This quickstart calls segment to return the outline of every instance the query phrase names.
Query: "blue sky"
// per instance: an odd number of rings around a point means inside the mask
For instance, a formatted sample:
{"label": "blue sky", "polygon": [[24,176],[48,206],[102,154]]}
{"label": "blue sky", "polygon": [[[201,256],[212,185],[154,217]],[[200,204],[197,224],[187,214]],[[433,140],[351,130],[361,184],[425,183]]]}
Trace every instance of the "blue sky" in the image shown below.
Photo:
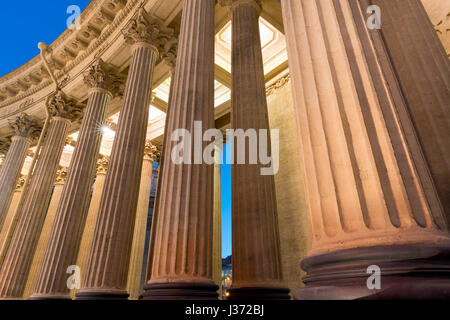
{"label": "blue sky", "polygon": [[37,46],[37,42],[45,42],[49,44],[55,40],[66,28],[66,22],[70,15],[67,12],[67,8],[71,5],[78,5],[82,11],[91,0],[21,0],[23,1],[14,0],[12,1],[2,1],[2,10],[0,10],[0,30],[3,30],[2,35],[0,51],[0,77],[17,68],[32,58],[40,52]]}
{"label": "blue sky", "polygon": [[[70,14],[67,13],[67,8],[71,5],[78,5],[82,11],[91,0],[26,0],[16,1],[4,1],[0,15],[0,30],[4,31],[2,35],[0,51],[0,77],[15,69],[25,63],[39,53],[37,46],[37,42],[44,42],[50,44],[67,28],[66,24]],[[221,169],[222,241],[222,256],[226,257],[231,254],[231,169],[230,165],[222,164]],[[224,158],[228,150],[228,146],[225,146]]]}
{"label": "blue sky", "polygon": [[[221,196],[222,218],[222,257],[226,257],[231,255],[231,164],[223,164],[221,166]],[[224,163],[226,162],[226,155],[229,151],[229,144],[224,145],[223,160]]]}

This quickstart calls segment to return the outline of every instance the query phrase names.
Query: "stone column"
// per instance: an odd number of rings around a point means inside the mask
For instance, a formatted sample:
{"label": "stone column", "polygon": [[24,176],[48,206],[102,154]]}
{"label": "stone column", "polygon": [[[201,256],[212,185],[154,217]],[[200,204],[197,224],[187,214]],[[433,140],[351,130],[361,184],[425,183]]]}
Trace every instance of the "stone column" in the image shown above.
{"label": "stone column", "polygon": [[0,233],[0,248],[4,248],[4,242],[5,242],[8,235],[8,232],[11,227],[15,213],[17,205],[19,201],[20,197],[24,184],[26,176],[21,175],[19,179],[15,190],[12,199],[7,215]]}
{"label": "stone column", "polygon": [[450,61],[440,40],[420,0],[397,1],[375,0],[372,4],[380,6],[382,25],[381,31],[385,46],[390,58],[403,94],[407,103],[422,147],[442,203],[446,213],[447,223],[450,227],[450,149],[449,145],[450,133]]}
{"label": "stone column", "polygon": [[[245,164],[233,164],[231,170],[232,192],[232,226],[233,283],[229,299],[289,299],[289,290],[282,287],[282,275],[279,240],[275,187],[273,175],[262,175],[262,164],[249,164],[250,145],[246,143],[245,151],[246,155]],[[261,4],[259,0],[233,0],[227,2],[231,5],[232,23],[232,118],[231,123],[232,129],[255,130],[269,130],[269,125],[259,25],[259,17],[261,10]],[[268,148],[270,153],[270,135],[268,131]],[[236,156],[237,148],[234,143],[234,153]]]}
{"label": "stone column", "polygon": [[[39,239],[34,255],[28,276],[23,296],[23,299],[28,299],[35,289],[39,274],[43,263],[45,251],[50,239],[51,231],[55,218],[58,206],[63,190],[64,182],[66,178],[68,168],[60,167],[57,172],[56,179],[50,201],[50,204],[47,211],[44,224]],[[68,277],[67,273],[65,277]]]}
{"label": "stone column", "polygon": [[[100,204],[101,196],[104,186],[109,161],[109,157],[101,155],[97,161],[96,176],[86,221],[82,236],[82,238],[78,252],[77,261],[76,265],[80,267],[81,277],[84,278],[86,274],[87,265],[91,246],[94,235],[95,226],[98,214]],[[71,293],[71,297],[74,298],[77,290],[73,289]]]}
{"label": "stone column", "polygon": [[34,253],[42,228],[45,218],[57,169],[71,122],[74,116],[80,115],[81,109],[72,101],[65,97],[63,93],[59,91],[49,102],[50,112],[53,116],[32,177],[30,183],[28,191],[24,199],[22,209],[18,212],[17,225],[13,231],[11,240],[7,249],[3,263],[0,269],[0,299],[20,299],[23,295],[29,269],[30,269]]}
{"label": "stone column", "polygon": [[[292,80],[294,104],[297,116],[305,181],[306,197],[313,246],[302,265],[308,275],[303,279],[307,287],[295,293],[296,299],[365,298],[441,298],[449,296],[449,273],[450,240],[442,208],[424,158],[401,90],[379,33],[371,34],[366,25],[366,6],[359,1],[336,1],[282,0],[283,14]],[[381,290],[369,290],[367,286],[368,275],[367,268],[376,264],[381,270]]]}
{"label": "stone column", "polygon": [[160,194],[162,179],[162,175],[164,164],[164,149],[166,145],[168,128],[170,112],[170,107],[173,91],[173,86],[174,82],[173,79],[175,71],[178,48],[178,39],[172,39],[165,44],[165,51],[162,57],[169,68],[170,76],[171,80],[169,89],[168,104],[168,109],[167,109],[165,122],[162,152],[159,160],[156,192],[152,217],[147,262],[145,280],[150,280],[153,261],[154,245],[155,241],[158,210],[160,199]]}
{"label": "stone column", "polygon": [[[217,299],[217,288],[212,279],[212,242],[213,220],[213,165],[177,163],[172,161],[171,153],[177,143],[169,138],[175,129],[184,129],[194,134],[194,121],[202,121],[202,135],[207,129],[214,128],[214,12],[215,0],[195,1],[184,1],[178,50],[178,58],[173,79],[172,94],[169,103],[168,125],[165,135],[169,135],[163,148],[164,155],[161,187],[158,191],[159,202],[156,220],[151,278],[145,286],[144,299]],[[193,152],[186,151],[186,160],[192,160]],[[198,149],[205,147],[205,145],[197,145]]]}
{"label": "stone column", "polygon": [[[214,156],[215,160],[214,167],[214,206],[213,213],[214,211],[213,220],[213,279],[216,284],[219,288],[219,296],[221,296],[222,290],[222,244],[221,221],[221,172],[220,168],[221,164],[222,149],[216,147]],[[222,133],[219,138],[223,140]]]}
{"label": "stone column", "polygon": [[2,227],[5,219],[12,199],[13,194],[29,148],[32,141],[32,136],[36,133],[37,129],[36,122],[30,119],[29,115],[23,113],[18,116],[14,122],[10,123],[11,127],[13,127],[15,134],[11,140],[11,144],[7,153],[4,161],[0,170],[0,230]]}
{"label": "stone column", "polygon": [[142,281],[142,276],[144,260],[144,251],[148,217],[149,211],[149,204],[152,180],[153,172],[153,165],[156,160],[158,153],[156,146],[152,145],[150,141],[147,140],[145,145],[143,166],[142,169],[138,203],[136,213],[136,219],[134,228],[133,239],[127,285],[127,290],[130,295],[129,299],[137,300],[141,292],[144,284]]}
{"label": "stone column", "polygon": [[86,218],[88,211],[91,189],[94,182],[96,165],[102,137],[102,126],[105,120],[107,109],[112,96],[110,91],[112,86],[118,83],[119,79],[102,60],[98,60],[85,72],[84,79],[85,83],[90,87],[88,102],[70,164],[67,178],[56,214],[55,222],[51,230],[50,240],[47,247],[36,287],[30,299],[70,299],[70,291],[67,286],[67,268],[75,264]]}
{"label": "stone column", "polygon": [[150,103],[153,71],[158,52],[162,42],[166,40],[169,34],[159,21],[148,16],[144,9],[140,8],[136,16],[130,23],[123,32],[127,42],[133,45],[132,50],[132,57],[116,134],[112,150],[110,164],[105,183],[105,187],[102,194],[96,226],[87,269],[87,273],[81,289],[76,295],[78,299],[126,299],[128,295],[126,288],[129,263],[139,190]]}

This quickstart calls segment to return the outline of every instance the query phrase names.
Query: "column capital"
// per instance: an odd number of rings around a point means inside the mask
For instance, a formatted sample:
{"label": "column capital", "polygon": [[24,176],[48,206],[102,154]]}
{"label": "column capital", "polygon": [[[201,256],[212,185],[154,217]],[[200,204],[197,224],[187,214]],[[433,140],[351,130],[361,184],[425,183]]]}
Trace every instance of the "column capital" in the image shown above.
{"label": "column capital", "polygon": [[177,57],[178,45],[178,38],[172,38],[172,39],[166,42],[164,46],[164,51],[162,55],[162,58],[166,64],[170,67],[171,71],[175,69]]}
{"label": "column capital", "polygon": [[24,185],[26,177],[25,175],[20,174],[20,176],[17,182],[16,189],[16,191],[21,191]]}
{"label": "column capital", "polygon": [[100,155],[100,156],[97,161],[96,171],[96,175],[106,175],[110,158],[109,156]]}
{"label": "column capital", "polygon": [[97,59],[85,72],[83,76],[84,83],[92,89],[96,89],[97,88],[106,90],[112,93],[116,93],[124,81],[124,77],[114,70],[112,66],[108,64],[101,59]]}
{"label": "column capital", "polygon": [[223,6],[229,6],[231,11],[232,11],[236,8],[242,5],[252,6],[257,10],[258,14],[260,14],[262,10],[262,4],[261,0],[218,0],[222,7]]}
{"label": "column capital", "polygon": [[57,91],[50,99],[48,103],[49,113],[54,117],[61,117],[70,120],[76,120],[82,117],[82,110],[81,106],[77,105],[75,101],[70,99],[61,91]]}
{"label": "column capital", "polygon": [[152,144],[149,140],[147,140],[145,145],[144,154],[144,159],[147,160],[154,162],[157,162],[159,159],[161,155],[161,153],[156,146]]}
{"label": "column capital", "polygon": [[137,12],[136,16],[132,19],[128,25],[122,30],[126,43],[133,45],[140,43],[145,43],[154,46],[158,51],[162,51],[162,46],[169,40],[173,33],[172,29],[165,27],[160,19],[151,16],[141,7]]}
{"label": "column capital", "polygon": [[7,152],[9,148],[11,143],[10,139],[4,138],[0,138],[0,155],[6,155]]}
{"label": "column capital", "polygon": [[56,176],[55,185],[60,185],[64,184],[65,181],[67,176],[68,168],[66,167],[59,166],[57,171]]}
{"label": "column capital", "polygon": [[40,128],[35,120],[34,120],[29,116],[25,113],[21,113],[14,121],[9,122],[10,127],[14,129],[15,133],[15,137],[16,136],[27,138],[34,138],[40,130]]}

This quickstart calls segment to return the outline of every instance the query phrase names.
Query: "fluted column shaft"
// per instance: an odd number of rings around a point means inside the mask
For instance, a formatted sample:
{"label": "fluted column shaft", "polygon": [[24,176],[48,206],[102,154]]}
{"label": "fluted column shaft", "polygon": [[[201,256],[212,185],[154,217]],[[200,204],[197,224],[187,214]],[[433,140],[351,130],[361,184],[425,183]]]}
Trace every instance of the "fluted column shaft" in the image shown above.
{"label": "fluted column shaft", "polygon": [[5,220],[12,198],[22,168],[29,148],[31,143],[30,137],[17,136],[13,136],[10,147],[0,170],[0,229],[1,229]]}
{"label": "fluted column shaft", "polygon": [[133,235],[133,241],[131,251],[130,264],[127,283],[127,290],[130,295],[129,299],[137,300],[143,286],[142,279],[145,241],[147,228],[150,195],[152,183],[153,165],[155,158],[152,153],[156,151],[156,148],[148,142],[146,144],[146,148],[143,163],[139,192],[139,196],[136,214],[136,218]]}
{"label": "fluted column shaft", "polygon": [[177,129],[185,129],[190,132],[194,133],[194,121],[201,121],[203,131],[214,127],[214,12],[215,0],[198,1],[188,0],[184,4],[178,49],[178,58],[173,79],[173,86],[169,106],[168,123],[164,151],[164,167],[162,173],[161,189],[157,190],[159,199],[153,248],[153,258],[151,279],[145,287],[144,299],[181,298],[217,298],[217,287],[212,280],[212,242],[213,220],[213,165],[201,164],[176,164],[172,161],[171,152],[177,143],[168,138]]}
{"label": "fluted column shaft", "polygon": [[31,179],[28,191],[24,199],[23,205],[21,209],[18,213],[18,220],[5,256],[3,263],[0,269],[0,298],[4,299],[13,298],[21,299],[26,282],[28,273],[43,224],[45,217],[58,164],[63,150],[70,125],[70,120],[60,117],[54,117],[51,121],[40,155]]}
{"label": "fluted column shaft", "polygon": [[105,119],[108,106],[112,96],[108,90],[100,87],[99,81],[90,90],[86,109],[70,164],[67,178],[56,214],[56,218],[51,230],[50,240],[47,246],[38,282],[30,299],[70,299],[70,291],[66,284],[67,276],[66,271],[68,267],[75,264],[88,209],[91,190],[95,176],[96,164],[102,138],[102,126]]}
{"label": "fluted column shaft", "polygon": [[[104,187],[107,169],[109,161],[109,157],[104,156],[100,156],[97,162],[97,168],[95,181],[93,189],[89,208],[82,236],[82,238],[78,252],[76,265],[80,267],[81,277],[83,279],[86,273],[90,250],[94,236],[95,226],[98,214],[102,192]],[[71,297],[74,299],[77,288],[71,291]]]}
{"label": "fluted column shaft", "polygon": [[18,181],[15,191],[13,195],[12,200],[3,225],[0,232],[0,248],[4,248],[5,244],[5,242],[9,233],[10,228],[12,228],[14,219],[14,215],[15,215],[18,202],[19,202],[23,186],[25,181],[25,177],[21,176]]}
{"label": "fluted column shaft", "polygon": [[55,182],[45,220],[34,255],[28,276],[23,296],[23,299],[28,299],[33,294],[44,259],[45,250],[48,245],[53,224],[55,220],[57,210],[59,201],[60,201],[67,172],[67,168],[62,168],[57,171],[56,183]]}
{"label": "fluted column shaft", "polygon": [[[448,272],[448,267],[426,262],[442,254],[448,257],[450,244],[442,207],[440,203],[418,141],[404,100],[378,31],[368,31],[366,24],[367,1],[298,0],[283,0],[282,4],[293,89],[294,104],[297,116],[302,155],[308,213],[312,237],[312,249],[301,265],[309,274],[303,279],[308,288],[295,294],[297,298],[329,298],[340,297],[355,298],[364,296],[405,297],[416,294],[423,288],[431,295],[446,293],[444,282],[436,279]],[[379,265],[383,277],[383,293],[369,290],[366,284],[366,269],[371,264]],[[426,280],[425,274],[433,268],[435,280]],[[321,285],[331,288],[343,286],[344,290],[320,289]],[[416,279],[401,277],[402,272]],[[415,272],[407,273],[413,267]]]}
{"label": "fluted column shaft", "polygon": [[[277,215],[275,187],[273,175],[261,175],[261,165],[248,163],[250,148],[246,148],[247,160],[245,164],[233,164],[231,168],[232,192],[232,224],[233,284],[229,298],[288,298],[288,289],[281,288],[282,277]],[[260,2],[253,0],[237,0],[231,2],[232,24],[232,118],[231,125],[233,129],[269,130],[269,126],[266,95],[259,25]],[[270,134],[268,133],[269,140],[268,147],[270,151]]]}
{"label": "fluted column shaft", "polygon": [[450,129],[450,122],[449,118],[450,110],[450,61],[441,42],[438,37],[420,0],[396,1],[376,0],[372,3],[381,7],[382,19],[382,29],[383,39],[404,96],[407,102],[422,147],[436,185],[437,190],[446,213],[447,225],[450,226],[450,149],[449,145]]}
{"label": "fluted column shaft", "polygon": [[[94,237],[88,263],[86,276],[83,281],[82,289],[75,295],[80,299],[110,298],[125,299],[129,296],[126,290],[129,263],[138,197],[149,112],[153,72],[155,61],[158,55],[158,50],[152,43],[152,39],[143,39],[138,42],[134,42],[132,50],[132,57],[116,134],[111,154],[110,162],[102,195],[95,230]],[[141,16],[141,20],[132,23],[141,23],[147,18]]]}

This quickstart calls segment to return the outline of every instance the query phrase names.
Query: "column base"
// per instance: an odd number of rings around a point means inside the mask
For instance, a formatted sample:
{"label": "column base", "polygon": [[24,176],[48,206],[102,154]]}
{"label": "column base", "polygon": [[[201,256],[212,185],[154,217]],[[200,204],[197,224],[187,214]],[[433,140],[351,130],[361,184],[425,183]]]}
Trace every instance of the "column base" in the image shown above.
{"label": "column base", "polygon": [[85,290],[87,289],[79,291],[75,295],[75,300],[127,300],[129,296],[128,292],[127,291],[119,290],[103,290]]}
{"label": "column base", "polygon": [[[419,245],[403,245],[401,246],[385,246],[369,247],[341,250],[309,257],[302,261],[302,268],[308,273],[303,279],[306,287],[296,291],[293,297],[297,300],[317,300],[386,299],[450,299],[450,248],[446,247]],[[373,271],[368,273],[368,266],[378,266],[380,270],[380,284],[378,288],[370,289],[375,284]]]}
{"label": "column base", "polygon": [[218,286],[214,284],[202,283],[179,283],[158,283],[146,284],[144,287],[144,291],[142,295],[142,300],[218,300]]}
{"label": "column base", "polygon": [[42,294],[33,294],[27,299],[30,300],[64,300],[62,301],[72,300],[69,294],[65,295],[54,295],[46,294],[48,295]]}
{"label": "column base", "polygon": [[228,291],[230,293],[226,300],[290,300],[291,298],[289,294],[290,290],[286,288],[268,287],[243,287],[239,288],[232,288]]}

